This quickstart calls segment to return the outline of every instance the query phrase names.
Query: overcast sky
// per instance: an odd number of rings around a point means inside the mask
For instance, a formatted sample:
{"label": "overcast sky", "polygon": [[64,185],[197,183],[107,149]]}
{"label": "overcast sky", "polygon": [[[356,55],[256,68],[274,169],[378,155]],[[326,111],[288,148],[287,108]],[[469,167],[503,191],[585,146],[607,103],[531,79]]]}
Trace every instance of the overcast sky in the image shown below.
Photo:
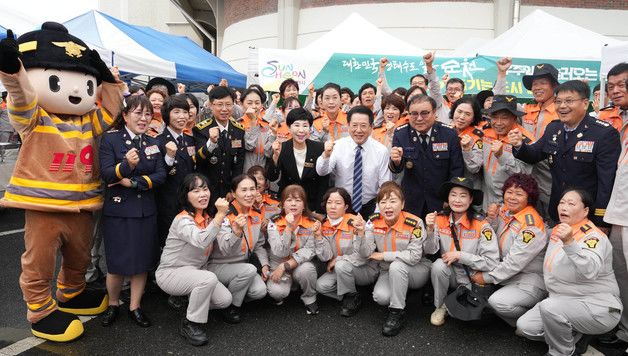
{"label": "overcast sky", "polygon": [[[0,8],[9,10],[13,10],[25,15],[26,19],[35,24],[40,24],[46,21],[64,22],[88,11],[98,7],[98,0],[0,0]],[[10,26],[11,24],[0,23],[3,26]]]}

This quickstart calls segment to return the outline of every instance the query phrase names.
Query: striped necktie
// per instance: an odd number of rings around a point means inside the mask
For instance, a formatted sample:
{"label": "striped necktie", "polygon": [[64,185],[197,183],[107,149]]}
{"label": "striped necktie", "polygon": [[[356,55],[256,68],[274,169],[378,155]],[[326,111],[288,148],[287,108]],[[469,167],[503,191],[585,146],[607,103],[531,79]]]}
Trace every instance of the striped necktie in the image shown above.
{"label": "striped necktie", "polygon": [[356,148],[355,154],[354,165],[353,184],[352,207],[355,213],[357,213],[361,210],[362,206],[362,170],[363,166],[362,159],[362,148],[359,144]]}

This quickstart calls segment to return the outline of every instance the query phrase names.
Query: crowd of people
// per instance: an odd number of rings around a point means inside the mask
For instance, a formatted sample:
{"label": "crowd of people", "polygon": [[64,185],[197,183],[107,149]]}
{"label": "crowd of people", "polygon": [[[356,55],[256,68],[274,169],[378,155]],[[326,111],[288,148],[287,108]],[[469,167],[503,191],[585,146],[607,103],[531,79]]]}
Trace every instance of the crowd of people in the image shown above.
{"label": "crowd of people", "polygon": [[188,308],[179,332],[193,346],[209,342],[204,326],[210,309],[220,309],[225,323],[243,322],[242,304],[268,295],[279,306],[292,291],[299,290],[306,314],[317,315],[317,295],[339,300],[341,316],[356,315],[364,298],[357,287],[373,285],[372,300],[390,310],[381,330],[385,336],[397,336],[404,324],[407,290],[421,288],[435,305],[429,322],[438,327],[457,314],[448,307],[449,296],[463,288],[486,293],[487,307],[526,338],[547,342],[549,355],[581,354],[594,334],[605,344],[628,347],[628,267],[628,192],[628,63],[621,63],[609,70],[605,92],[612,103],[605,107],[597,98],[590,113],[591,90],[586,82],[574,80],[560,83],[556,67],[542,62],[521,80],[535,99],[523,105],[506,91],[505,76],[513,61],[502,57],[493,90],[466,96],[464,80],[438,77],[433,52],[424,56],[427,73],[410,77],[409,88],[389,88],[386,78],[387,59],[381,58],[379,76],[356,93],[335,83],[308,87],[308,97],[302,102],[298,82],[288,78],[271,97],[257,84],[239,92],[223,82],[208,89],[208,100],[202,104],[180,84],[176,89],[169,81],[153,81],[145,88],[131,86],[125,92],[125,106],[99,142],[100,175],[106,186],[103,211],[94,215],[98,221],[88,282],[98,277],[103,244],[109,305],[101,318],[102,325],[112,326],[118,317],[121,289],[130,284],[129,316],[142,328],[152,325],[140,304],[149,275],[169,297],[168,303],[175,308]]}

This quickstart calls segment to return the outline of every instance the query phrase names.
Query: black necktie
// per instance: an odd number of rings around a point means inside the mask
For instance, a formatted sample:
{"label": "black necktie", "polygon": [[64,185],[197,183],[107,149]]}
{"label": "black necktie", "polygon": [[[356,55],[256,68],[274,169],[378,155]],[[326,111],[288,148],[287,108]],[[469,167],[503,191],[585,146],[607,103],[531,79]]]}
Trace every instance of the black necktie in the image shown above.
{"label": "black necktie", "polygon": [[138,135],[132,139],[133,143],[133,145],[139,152],[140,148],[140,136]]}
{"label": "black necktie", "polygon": [[427,134],[420,134],[421,145],[426,152],[428,148],[428,138]]}
{"label": "black necktie", "polygon": [[182,148],[184,143],[183,142],[183,136],[181,135],[179,136],[178,136],[176,140],[177,140],[177,146],[180,148]]}

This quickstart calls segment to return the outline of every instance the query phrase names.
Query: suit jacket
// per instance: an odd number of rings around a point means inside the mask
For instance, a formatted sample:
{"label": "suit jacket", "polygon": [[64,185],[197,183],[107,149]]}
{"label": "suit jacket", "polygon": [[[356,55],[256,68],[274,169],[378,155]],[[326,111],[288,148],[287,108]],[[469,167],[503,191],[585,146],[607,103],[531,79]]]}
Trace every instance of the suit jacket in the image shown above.
{"label": "suit jacket", "polygon": [[279,196],[286,186],[293,184],[297,184],[303,187],[307,194],[308,206],[310,210],[319,212],[323,210],[321,206],[322,198],[329,186],[329,181],[328,176],[319,176],[316,171],[316,160],[324,152],[324,144],[310,140],[306,140],[306,157],[302,175],[303,176],[299,177],[293,150],[294,148],[292,139],[283,143],[277,165],[275,165],[272,158],[267,160],[266,167],[267,174],[270,181],[274,181],[281,175],[279,183]]}
{"label": "suit jacket", "polygon": [[[157,189],[157,206],[159,214],[169,215],[172,217],[176,216],[180,211],[178,207],[178,191],[186,175],[195,172],[195,143],[193,137],[184,133],[182,134],[183,140],[183,144],[179,146],[167,127],[162,134],[156,137],[161,154],[164,159],[164,166],[167,173],[165,183]],[[178,146],[177,152],[174,158],[174,163],[171,167],[165,164],[166,150],[166,144],[171,141]]]}
{"label": "suit jacket", "polygon": [[608,204],[614,183],[621,146],[619,134],[608,122],[597,120],[587,115],[574,131],[569,132],[567,141],[565,141],[564,124],[557,119],[548,124],[542,137],[533,144],[528,145],[524,144],[518,149],[513,150],[514,156],[522,161],[533,164],[548,158],[552,177],[552,186],[549,207],[549,215],[555,222],[559,222],[557,207],[562,193],[568,188],[574,188],[588,191],[594,199],[594,204],[589,215],[596,226],[606,227],[610,226],[602,221]]}
{"label": "suit jacket", "polygon": [[141,135],[139,152],[140,160],[136,167],[132,169],[125,158],[126,153],[133,148],[133,144],[125,128],[108,131],[102,138],[99,149],[102,180],[109,185],[117,183],[124,178],[128,178],[138,183],[136,188],[128,188],[118,184],[107,187],[103,209],[103,214],[107,216],[138,218],[156,214],[156,206],[154,189],[165,181],[166,173],[162,156],[159,150],[157,140],[145,134]]}

